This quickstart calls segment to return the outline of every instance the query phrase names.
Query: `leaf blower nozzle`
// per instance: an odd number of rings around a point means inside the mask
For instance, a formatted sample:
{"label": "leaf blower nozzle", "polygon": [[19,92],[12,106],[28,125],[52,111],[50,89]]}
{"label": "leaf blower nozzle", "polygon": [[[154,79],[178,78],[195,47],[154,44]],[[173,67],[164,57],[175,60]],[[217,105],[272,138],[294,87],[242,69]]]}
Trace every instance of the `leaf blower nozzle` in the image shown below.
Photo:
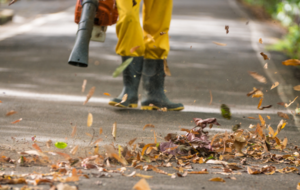
{"label": "leaf blower nozzle", "polygon": [[95,16],[98,6],[98,0],[83,0],[82,3],[82,11],[79,24],[78,25],[78,29],[74,46],[70,55],[68,62],[71,65],[82,67],[86,67],[88,66],[88,62],[89,44],[94,24],[94,20]]}

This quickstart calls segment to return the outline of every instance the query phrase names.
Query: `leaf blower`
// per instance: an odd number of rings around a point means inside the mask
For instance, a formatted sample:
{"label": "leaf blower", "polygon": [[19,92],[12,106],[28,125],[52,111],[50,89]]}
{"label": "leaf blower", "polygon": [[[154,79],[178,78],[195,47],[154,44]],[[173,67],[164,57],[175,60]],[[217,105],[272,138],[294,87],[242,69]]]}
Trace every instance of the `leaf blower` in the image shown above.
{"label": "leaf blower", "polygon": [[88,62],[89,44],[90,40],[104,42],[105,38],[105,34],[107,26],[115,24],[118,18],[118,14],[115,0],[77,0],[75,11],[75,21],[78,25],[78,29],[74,46],[70,55],[68,62],[71,65],[82,67],[88,67]]}

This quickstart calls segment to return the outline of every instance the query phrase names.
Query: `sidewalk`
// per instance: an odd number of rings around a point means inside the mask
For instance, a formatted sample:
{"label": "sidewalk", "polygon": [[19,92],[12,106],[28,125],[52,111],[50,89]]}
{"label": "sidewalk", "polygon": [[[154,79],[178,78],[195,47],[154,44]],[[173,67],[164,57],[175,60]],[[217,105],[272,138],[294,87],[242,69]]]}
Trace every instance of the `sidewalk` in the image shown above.
{"label": "sidewalk", "polygon": [[[289,141],[300,145],[297,116],[293,117],[287,109],[276,103],[292,100],[300,93],[290,89],[300,82],[292,76],[292,68],[280,65],[287,57],[277,52],[268,53],[263,46],[270,43],[278,36],[273,27],[249,17],[233,0],[174,0],[174,8],[170,34],[170,43],[171,49],[168,61],[172,76],[166,78],[166,86],[167,95],[172,101],[184,103],[186,109],[182,112],[166,112],[144,111],[137,109],[120,109],[108,106],[107,103],[110,97],[103,95],[104,92],[110,93],[112,97],[117,96],[122,88],[122,77],[113,78],[112,73],[120,63],[120,58],[114,54],[114,47],[117,41],[114,26],[108,28],[106,43],[90,42],[90,64],[87,69],[68,66],[67,61],[74,43],[77,27],[73,22],[73,9],[54,14],[48,14],[0,34],[0,105],[0,115],[4,116],[7,111],[14,110],[18,113],[8,117],[0,117],[1,147],[10,148],[18,151],[31,149],[31,138],[35,136],[41,147],[46,149],[45,141],[67,141],[70,146],[66,151],[77,144],[85,148],[91,139],[86,133],[93,133],[92,129],[86,127],[87,113],[92,113],[94,117],[93,129],[97,132],[96,137],[104,138],[100,145],[112,143],[124,145],[131,139],[138,137],[137,142],[153,142],[153,132],[142,129],[145,124],[153,124],[160,140],[169,133],[179,132],[180,128],[190,128],[195,125],[191,122],[194,117],[207,118],[215,117],[222,126],[208,129],[210,134],[232,130],[232,126],[238,123],[246,130],[250,124],[256,124],[258,121],[246,117],[257,117],[260,113],[264,118],[271,117],[267,122],[275,129],[281,118],[276,115],[278,111],[287,113],[290,118],[286,127],[280,134],[280,138],[288,137]],[[153,179],[147,180],[152,189],[285,189],[295,189],[300,178],[295,174],[285,175],[280,174],[253,176],[243,174],[236,176],[237,180],[226,180],[226,183],[215,183],[208,180],[213,177],[226,177],[219,174],[196,175],[183,178],[172,179],[168,176],[148,172],[142,174],[153,175]],[[139,179],[114,175],[114,178],[84,179],[77,185],[82,189],[131,189]],[[257,110],[259,99],[245,96],[254,88],[263,88],[264,96],[263,105],[272,105],[271,109]],[[225,120],[220,114],[220,104],[227,104],[232,110],[232,120]],[[267,84],[260,83],[248,74],[249,70],[266,77]],[[17,167],[16,172],[33,170],[37,172],[49,172],[49,168],[23,168]],[[94,95],[86,105],[82,106],[89,89],[94,86],[96,87]],[[117,121],[117,135],[115,143],[111,135],[111,126]],[[70,138],[73,125],[77,125],[78,136],[76,141]],[[192,166],[198,170],[210,167],[206,164],[196,165]],[[82,94],[81,89],[83,79],[87,80],[86,90]],[[259,52],[267,54],[272,60],[264,61]],[[278,80],[280,86],[270,91],[270,87]],[[81,149],[82,155],[87,155],[92,149]],[[24,119],[15,125],[10,123],[20,118]],[[99,127],[103,128],[103,134],[98,136]],[[218,46],[212,42],[223,43],[227,46]],[[101,181],[104,186],[97,186],[95,181]],[[229,25],[229,33],[226,34],[225,25]],[[290,108],[295,110],[298,100]],[[263,45],[258,43],[259,38],[263,39]],[[268,69],[264,69],[265,62],[268,62]],[[11,137],[17,138],[15,144]],[[94,171],[83,170],[89,174]]]}

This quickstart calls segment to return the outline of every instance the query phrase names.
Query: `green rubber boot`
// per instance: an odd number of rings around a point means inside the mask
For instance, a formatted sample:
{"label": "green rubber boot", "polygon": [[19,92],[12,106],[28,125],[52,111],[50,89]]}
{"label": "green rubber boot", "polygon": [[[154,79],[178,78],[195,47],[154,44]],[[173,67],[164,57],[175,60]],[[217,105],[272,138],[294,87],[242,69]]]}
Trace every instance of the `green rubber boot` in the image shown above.
{"label": "green rubber boot", "polygon": [[[130,64],[123,72],[123,84],[124,86],[122,91],[120,95],[116,98],[114,98],[109,101],[109,105],[114,106],[126,108],[130,107],[131,108],[136,108],[138,105],[138,89],[142,72],[143,64],[143,57],[134,57],[133,61]],[[126,93],[128,96],[126,101],[122,103],[121,104],[122,98]],[[125,62],[128,58],[132,58],[129,56],[123,56],[122,58],[122,62]]]}
{"label": "green rubber boot", "polygon": [[184,108],[183,104],[179,103],[174,103],[169,100],[166,96],[164,92],[164,81],[165,77],[164,66],[164,60],[158,59],[159,60],[150,59],[144,59],[143,70],[142,74],[143,73],[142,77],[143,83],[143,88],[144,92],[142,102],[142,110],[150,110],[167,109],[167,111],[179,111],[184,109]]}

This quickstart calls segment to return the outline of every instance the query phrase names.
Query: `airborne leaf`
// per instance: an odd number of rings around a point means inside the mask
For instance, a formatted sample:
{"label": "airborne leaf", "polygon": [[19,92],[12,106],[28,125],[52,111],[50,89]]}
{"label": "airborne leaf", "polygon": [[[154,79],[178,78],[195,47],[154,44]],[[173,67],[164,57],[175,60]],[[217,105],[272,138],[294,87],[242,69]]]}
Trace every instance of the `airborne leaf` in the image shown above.
{"label": "airborne leaf", "polygon": [[95,87],[92,87],[87,95],[85,102],[82,104],[85,105],[93,95],[95,90]]}
{"label": "airborne leaf", "polygon": [[93,116],[90,112],[88,115],[87,122],[87,127],[91,127],[93,123]]}
{"label": "airborne leaf", "polygon": [[132,57],[130,58],[129,58],[125,61],[119,66],[117,67],[113,74],[113,77],[117,77],[119,75],[130,65],[134,58]]}
{"label": "airborne leaf", "polygon": [[213,43],[219,46],[226,46],[228,45],[224,43],[214,42]]}
{"label": "airborne leaf", "polygon": [[87,84],[87,80],[85,78],[83,81],[82,88],[82,92],[86,91],[85,90],[86,84]]}
{"label": "airborne leaf", "polygon": [[8,116],[18,113],[16,111],[12,110],[8,112],[7,111],[6,116]]}
{"label": "airborne leaf", "polygon": [[266,80],[266,78],[262,76],[255,72],[249,71],[248,72],[249,74],[258,81],[262,83],[267,83]]}
{"label": "airborne leaf", "polygon": [[164,59],[164,71],[167,76],[171,76],[171,73],[168,66],[167,61],[168,60]]}
{"label": "airborne leaf", "polygon": [[112,131],[112,135],[114,139],[115,141],[116,139],[117,125],[117,124],[115,121],[113,124]]}
{"label": "airborne leaf", "polygon": [[140,49],[140,46],[134,46],[136,47],[132,47],[130,50],[130,53],[134,53],[139,47]]}
{"label": "airborne leaf", "polygon": [[299,66],[300,64],[300,60],[296,59],[288,59],[290,60],[283,61],[282,64],[286,66]]}
{"label": "airborne leaf", "polygon": [[227,105],[223,104],[221,106],[221,113],[222,117],[224,117],[226,119],[231,119],[231,114],[230,109]]}

